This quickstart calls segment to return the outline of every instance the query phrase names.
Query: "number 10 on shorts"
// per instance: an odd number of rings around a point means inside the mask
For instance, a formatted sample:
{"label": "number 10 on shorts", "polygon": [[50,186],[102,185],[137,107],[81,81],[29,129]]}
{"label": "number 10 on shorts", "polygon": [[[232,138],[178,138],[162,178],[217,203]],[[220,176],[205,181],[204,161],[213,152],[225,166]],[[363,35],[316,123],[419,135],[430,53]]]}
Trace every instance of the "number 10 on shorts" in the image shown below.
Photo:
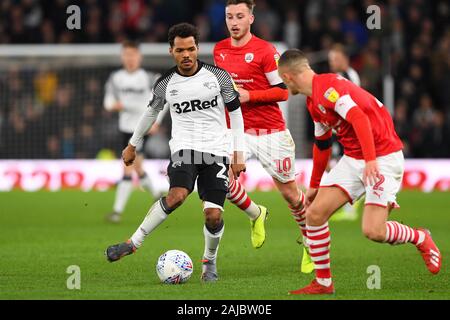
{"label": "number 10 on shorts", "polygon": [[290,171],[292,167],[292,162],[290,157],[285,157],[287,158],[274,160],[277,169],[277,173],[282,174],[285,176],[289,176]]}

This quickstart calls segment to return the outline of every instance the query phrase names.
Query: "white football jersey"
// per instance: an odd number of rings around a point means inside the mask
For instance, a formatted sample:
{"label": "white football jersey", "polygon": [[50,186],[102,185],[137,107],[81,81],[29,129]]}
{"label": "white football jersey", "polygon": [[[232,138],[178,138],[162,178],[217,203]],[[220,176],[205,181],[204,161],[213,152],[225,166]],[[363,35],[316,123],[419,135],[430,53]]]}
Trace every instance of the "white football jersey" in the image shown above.
{"label": "white football jersey", "polygon": [[119,131],[126,133],[133,133],[136,126],[150,99],[152,99],[152,91],[151,89],[160,75],[152,72],[147,72],[143,69],[139,69],[131,73],[123,69],[121,69],[111,74],[105,86],[105,93],[104,104],[106,108],[110,103],[120,101],[125,108],[119,112]]}
{"label": "white football jersey", "polygon": [[198,61],[199,65],[198,70],[191,76],[182,76],[176,67],[172,68],[157,81],[153,90],[154,97],[148,106],[157,110],[162,110],[166,102],[169,106],[172,122],[172,136],[169,144],[172,154],[182,149],[189,149],[221,156],[229,156],[231,149],[231,139],[227,129],[225,109],[225,104],[229,111],[233,111],[240,107],[239,95],[229,74],[224,70],[218,67]]}

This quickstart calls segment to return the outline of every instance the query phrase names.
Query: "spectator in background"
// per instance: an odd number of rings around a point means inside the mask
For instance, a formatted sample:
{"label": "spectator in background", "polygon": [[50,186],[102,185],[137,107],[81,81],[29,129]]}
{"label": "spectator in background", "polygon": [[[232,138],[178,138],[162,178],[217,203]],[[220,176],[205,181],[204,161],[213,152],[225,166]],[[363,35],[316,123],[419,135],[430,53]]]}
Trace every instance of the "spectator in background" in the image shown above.
{"label": "spectator in background", "polygon": [[87,43],[101,43],[103,38],[101,20],[102,22],[102,16],[100,11],[97,7],[93,7],[88,11],[88,15],[87,22],[85,25],[85,31],[82,35],[82,42]]}
{"label": "spectator in background", "polygon": [[210,28],[211,30],[210,22],[208,18],[205,14],[200,13],[195,16],[194,20],[194,24],[198,29],[203,31],[199,34],[199,42],[207,42],[210,36]]}
{"label": "spectator in background", "polygon": [[2,135],[3,139],[3,148],[2,157],[8,159],[18,159],[25,158],[29,157],[29,154],[25,147],[27,141],[26,128],[27,130],[25,121],[22,116],[20,116],[17,110],[13,110],[9,115],[8,120],[3,127],[3,131]]}
{"label": "spectator in background", "polygon": [[119,42],[118,40],[123,37],[125,37],[123,28],[124,22],[124,14],[122,13],[120,3],[116,2],[111,2],[110,13],[107,19],[106,34],[107,32],[107,42]]}
{"label": "spectator in background", "polygon": [[37,42],[47,44],[54,43],[56,42],[56,38],[54,29],[52,21],[48,19],[45,19],[40,27],[40,33],[38,33]]}
{"label": "spectator in background", "polygon": [[155,20],[155,13],[152,7],[147,6],[149,5],[144,5],[143,10],[142,8],[142,13],[138,22],[137,27],[138,34],[142,37],[151,32],[151,30],[154,24]]}
{"label": "spectator in background", "polygon": [[255,17],[257,17],[254,22],[254,27],[255,33],[260,35],[264,39],[268,41],[274,41],[279,33],[280,20],[277,14],[270,7],[266,0],[258,0],[255,7],[254,12]]}
{"label": "spectator in background", "polygon": [[426,145],[428,150],[425,154],[426,157],[433,158],[441,158],[446,156],[448,151],[448,136],[445,134],[449,132],[445,121],[445,114],[441,111],[435,111],[433,117],[432,124],[429,128],[426,134],[426,139],[427,143]]}
{"label": "spectator in background", "polygon": [[419,128],[423,127],[422,128],[430,126],[433,121],[434,117],[434,111],[432,101],[430,96],[426,94],[424,94],[420,97],[420,101],[419,108],[415,110],[414,114],[413,115],[413,125]]}
{"label": "spectator in background", "polygon": [[379,59],[376,53],[372,51],[364,49],[361,56],[362,60],[362,69],[360,70],[361,80],[361,87],[368,91],[372,94],[377,97],[381,96],[380,84],[381,74],[381,64]]}
{"label": "spectator in background", "polygon": [[61,153],[62,158],[67,159],[71,159],[75,158],[75,139],[73,127],[69,126],[64,126],[62,130],[61,151],[62,155]]}
{"label": "spectator in background", "polygon": [[46,146],[46,153],[44,156],[45,159],[60,159],[61,157],[61,150],[60,141],[57,135],[51,135],[47,137]]}
{"label": "spectator in background", "polygon": [[37,31],[42,21],[43,14],[42,9],[38,0],[24,0],[23,3],[23,13],[24,25],[28,32],[33,33]]}
{"label": "spectator in background", "polygon": [[300,47],[301,41],[301,24],[299,20],[298,13],[293,10],[288,10],[285,22],[283,28],[283,41],[287,44],[288,48],[296,48]]}
{"label": "spectator in background", "polygon": [[432,101],[429,95],[423,94],[420,98],[419,108],[414,111],[413,116],[413,125],[411,137],[411,144],[412,152],[416,155],[420,157],[425,157],[429,153],[428,146],[427,135],[429,136],[431,130],[435,119],[435,111],[433,107]]}
{"label": "spectator in background", "polygon": [[340,19],[336,16],[332,16],[328,19],[327,24],[327,34],[329,34],[333,40],[333,42],[335,42],[342,43],[344,39],[341,29],[342,28]]}
{"label": "spectator in background", "polygon": [[409,7],[405,8],[407,11],[407,17],[405,21],[406,25],[406,30],[408,30],[409,31],[405,34],[406,36],[406,40],[407,46],[409,46],[414,42],[414,38],[418,36],[420,34],[421,28],[421,21],[423,21],[423,18],[420,9],[416,6],[407,6]]}
{"label": "spectator in background", "polygon": [[394,118],[395,130],[402,141],[404,146],[403,152],[405,153],[405,157],[408,157],[410,154],[409,139],[409,135],[411,131],[411,125],[408,119],[408,104],[404,99],[400,99],[397,103],[394,110]]}
{"label": "spectator in background", "polygon": [[145,10],[144,0],[121,0],[120,7],[123,19],[122,20],[123,24],[123,28],[130,38],[136,38],[139,33],[139,26],[140,22]]}
{"label": "spectator in background", "polygon": [[44,122],[52,125],[46,127],[45,131],[47,135],[60,135],[62,127],[65,123],[73,121],[77,121],[79,119],[78,114],[77,105],[73,103],[74,88],[72,84],[67,84],[59,87],[56,91],[55,100],[52,104],[48,106],[44,118]]}
{"label": "spectator in background", "polygon": [[356,44],[358,45],[358,49],[362,47],[367,43],[368,39],[367,29],[365,25],[361,22],[356,11],[353,7],[349,6],[345,10],[345,17],[342,23],[342,32],[347,35],[349,35],[356,40]]}
{"label": "spectator in background", "polygon": [[405,46],[404,33],[404,26],[402,20],[398,19],[397,19],[393,21],[393,23],[391,37],[391,43],[393,51],[395,54],[399,54],[401,57],[404,53]]}
{"label": "spectator in background", "polygon": [[97,105],[101,103],[102,99],[101,95],[98,94],[103,90],[100,83],[98,78],[92,76],[87,79],[84,84],[84,91],[86,95],[86,101],[88,101],[95,105]]}
{"label": "spectator in background", "polygon": [[323,34],[322,25],[318,17],[312,17],[314,18],[310,18],[307,22],[307,30],[304,35],[305,37],[305,49],[308,50],[317,51],[321,49],[320,46],[320,38],[321,40]]}
{"label": "spectator in background", "polygon": [[29,43],[30,39],[29,34],[25,28],[24,24],[23,11],[19,5],[15,5],[11,8],[11,12],[10,19],[8,25],[10,29],[9,31],[10,39],[11,43]]}
{"label": "spectator in background", "polygon": [[58,85],[58,79],[56,73],[52,71],[47,70],[43,67],[36,75],[33,80],[35,92],[35,96],[37,100],[37,102],[44,105],[48,105],[54,101],[55,97],[56,89]]}
{"label": "spectator in background", "polygon": [[444,35],[436,45],[436,49],[432,52],[430,60],[431,68],[431,74],[430,78],[432,79],[436,97],[437,97],[437,102],[450,114],[450,96],[448,90],[450,86],[450,27]]}
{"label": "spectator in background", "polygon": [[355,84],[359,86],[361,85],[360,79],[358,74],[350,65],[350,60],[345,48],[342,44],[338,43],[334,44],[328,54],[328,59],[330,68],[333,73],[337,73],[341,75]]}
{"label": "spectator in background", "polygon": [[98,140],[95,138],[93,126],[89,124],[81,124],[76,135],[75,140],[76,154],[76,158],[82,159],[86,159],[95,158],[96,154],[100,150],[100,146],[98,144]]}
{"label": "spectator in background", "polygon": [[211,28],[210,33],[210,41],[216,42],[226,37],[227,31],[224,22],[225,0],[210,0],[206,7],[206,11],[208,15]]}

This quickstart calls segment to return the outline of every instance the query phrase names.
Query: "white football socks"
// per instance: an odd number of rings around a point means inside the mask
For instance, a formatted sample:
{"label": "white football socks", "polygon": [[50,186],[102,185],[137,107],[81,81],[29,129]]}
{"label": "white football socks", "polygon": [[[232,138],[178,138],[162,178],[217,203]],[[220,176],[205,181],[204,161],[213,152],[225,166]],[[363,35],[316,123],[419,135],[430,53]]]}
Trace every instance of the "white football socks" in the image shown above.
{"label": "white football socks", "polygon": [[222,226],[221,230],[213,234],[206,228],[206,225],[204,225],[203,229],[205,241],[204,258],[208,260],[215,260],[217,256],[217,253],[221,237],[222,237],[224,230],[224,226]]}
{"label": "white football socks", "polygon": [[141,224],[131,238],[131,240],[135,247],[139,248],[142,244],[146,236],[149,234],[166,219],[167,219],[168,215],[164,212],[159,199],[159,201],[155,202],[148,212],[148,213]]}
{"label": "white football socks", "polygon": [[253,221],[257,219],[260,216],[261,212],[260,208],[252,201],[248,208],[244,210],[249,218]]}

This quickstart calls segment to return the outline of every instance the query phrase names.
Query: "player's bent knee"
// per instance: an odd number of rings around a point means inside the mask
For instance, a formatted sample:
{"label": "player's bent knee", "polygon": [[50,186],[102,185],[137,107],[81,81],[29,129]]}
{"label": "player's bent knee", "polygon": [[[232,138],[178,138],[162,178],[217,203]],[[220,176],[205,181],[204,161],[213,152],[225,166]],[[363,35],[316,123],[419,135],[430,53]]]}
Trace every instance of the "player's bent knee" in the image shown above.
{"label": "player's bent knee", "polygon": [[222,219],[222,211],[219,209],[213,208],[209,208],[204,210],[205,216],[205,222],[208,227],[212,229],[216,229],[219,226]]}
{"label": "player's bent knee", "polygon": [[176,190],[174,189],[170,189],[168,194],[166,197],[166,202],[169,207],[174,209],[178,207],[184,202],[187,197],[189,193],[187,189],[182,189],[180,188]]}
{"label": "player's bent knee", "polygon": [[220,227],[223,223],[222,218],[223,207],[216,203],[215,203],[208,201],[204,201],[203,206],[204,206],[205,222],[205,223],[208,228],[208,229],[215,230]]}

